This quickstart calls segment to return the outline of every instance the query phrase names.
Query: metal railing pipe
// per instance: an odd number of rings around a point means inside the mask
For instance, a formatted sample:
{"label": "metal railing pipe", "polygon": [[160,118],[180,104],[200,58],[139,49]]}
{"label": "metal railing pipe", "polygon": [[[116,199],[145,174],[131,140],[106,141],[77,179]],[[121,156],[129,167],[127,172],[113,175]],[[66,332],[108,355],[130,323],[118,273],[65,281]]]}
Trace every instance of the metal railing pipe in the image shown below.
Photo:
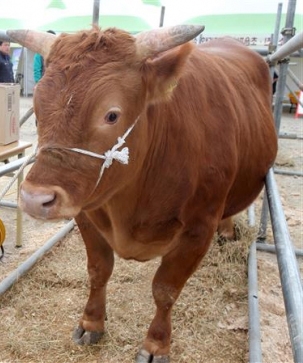
{"label": "metal railing pipe", "polygon": [[302,172],[290,171],[278,169],[274,168],[274,173],[277,174],[285,175],[294,176],[303,176],[303,173]]}
{"label": "metal railing pipe", "polygon": [[39,259],[47,253],[51,248],[71,231],[74,227],[74,220],[70,221],[64,226],[40,248],[34,253],[25,261],[20,265],[10,274],[6,278],[1,281],[0,286],[0,295],[7,291],[14,283],[18,281],[20,277],[27,273]]}
{"label": "metal railing pipe", "polygon": [[289,234],[287,225],[277,187],[274,177],[273,169],[270,169],[266,177],[266,190],[270,212],[276,249],[277,258],[287,319],[291,341],[294,361],[298,363],[303,361],[303,316],[302,312],[303,300],[303,293],[298,266],[293,246]]}
{"label": "metal railing pipe", "polygon": [[286,57],[290,54],[294,52],[303,48],[303,31],[297,34],[280,47],[276,52],[272,54],[267,56],[267,61],[271,64],[273,64],[282,59]]}
{"label": "metal railing pipe", "polygon": [[[24,157],[10,162],[0,167],[0,177],[12,172],[19,169],[21,167],[28,157]],[[35,160],[35,158],[30,159],[27,164],[30,164],[34,162]]]}
{"label": "metal railing pipe", "polygon": [[[256,246],[257,250],[273,253],[276,253],[276,249],[274,245],[271,245],[267,243],[263,243],[263,242],[261,243],[256,243]],[[303,257],[303,250],[301,249],[294,249],[294,251],[297,257]]]}
{"label": "metal railing pipe", "polygon": [[0,203],[0,206],[11,208],[16,208],[18,207],[17,203],[12,202],[8,201],[3,201],[3,199]]}
{"label": "metal railing pipe", "polygon": [[303,137],[299,136],[296,134],[283,133],[279,133],[279,138],[286,139],[290,139],[303,140]]}

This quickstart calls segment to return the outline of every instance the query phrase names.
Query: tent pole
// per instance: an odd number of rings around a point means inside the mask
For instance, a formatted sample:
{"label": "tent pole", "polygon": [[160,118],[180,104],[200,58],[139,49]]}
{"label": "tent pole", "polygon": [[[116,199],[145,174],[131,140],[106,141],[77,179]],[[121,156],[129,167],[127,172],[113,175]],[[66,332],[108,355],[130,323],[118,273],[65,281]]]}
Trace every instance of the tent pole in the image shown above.
{"label": "tent pole", "polygon": [[164,23],[165,7],[166,6],[161,6],[161,9],[160,22],[159,26],[162,27],[163,27]]}
{"label": "tent pole", "polygon": [[99,12],[100,4],[100,0],[94,0],[93,9],[93,24],[98,26],[99,24]]}

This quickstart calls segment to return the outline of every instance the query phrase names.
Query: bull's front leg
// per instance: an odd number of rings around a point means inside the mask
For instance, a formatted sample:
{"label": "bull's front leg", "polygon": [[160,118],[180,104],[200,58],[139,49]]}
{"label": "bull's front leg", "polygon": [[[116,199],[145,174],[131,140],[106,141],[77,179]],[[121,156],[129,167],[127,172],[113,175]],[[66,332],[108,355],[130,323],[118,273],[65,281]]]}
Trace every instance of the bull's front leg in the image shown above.
{"label": "bull's front leg", "polygon": [[74,330],[73,337],[74,341],[79,344],[95,344],[100,340],[105,330],[106,304],[106,285],[113,271],[114,259],[113,251],[92,223],[83,212],[76,217],[76,221],[84,241],[86,247],[87,257],[87,265],[90,283],[90,295],[78,327]]}
{"label": "bull's front leg", "polygon": [[155,275],[152,286],[154,299],[156,306],[156,313],[149,328],[147,335],[143,343],[143,345],[136,358],[136,363],[167,363],[171,360],[169,358],[171,334],[171,314],[172,308],[178,297],[184,285],[188,279],[196,269],[207,251],[216,228],[212,228],[206,227],[203,234],[203,228],[198,228],[199,232],[194,229],[183,234],[178,246],[171,252],[163,257],[162,261]]}

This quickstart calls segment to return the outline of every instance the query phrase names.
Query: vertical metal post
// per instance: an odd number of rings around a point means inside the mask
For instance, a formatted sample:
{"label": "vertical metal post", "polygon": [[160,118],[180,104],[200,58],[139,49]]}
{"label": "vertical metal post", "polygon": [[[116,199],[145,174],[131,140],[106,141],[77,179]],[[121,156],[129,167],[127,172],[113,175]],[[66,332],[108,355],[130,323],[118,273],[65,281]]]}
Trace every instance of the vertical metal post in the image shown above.
{"label": "vertical metal post", "polygon": [[[22,243],[23,225],[23,214],[19,205],[18,201],[19,199],[20,187],[23,180],[23,171],[18,175],[17,192],[17,214],[16,231],[17,229],[16,238],[16,247],[22,247]],[[25,151],[21,152],[23,153],[18,154],[18,159],[25,157]]]}
{"label": "vertical metal post", "polygon": [[281,18],[282,12],[282,3],[279,3],[278,6],[277,15],[276,19],[275,28],[273,36],[273,46],[275,47],[274,51],[275,51],[278,44],[278,39],[280,31]]}
{"label": "vertical metal post", "polygon": [[260,326],[260,320],[258,298],[258,288],[257,267],[257,263],[256,242],[253,242],[250,248],[248,266],[248,287],[249,319],[249,363],[262,363],[261,339]]}
{"label": "vertical metal post", "polygon": [[[282,3],[279,3],[278,5],[277,16],[276,15],[275,31],[274,29],[272,44],[269,49],[269,53],[272,53],[276,51],[278,43],[279,37],[281,20],[282,12]],[[270,67],[271,77],[273,78],[275,67],[273,66]]]}
{"label": "vertical metal post", "polygon": [[[281,61],[279,69],[279,77],[277,82],[277,86],[275,99],[274,110],[274,117],[277,135],[279,135],[283,106],[284,95],[285,89],[287,72],[288,68],[288,58]],[[285,27],[282,31],[283,37],[283,44],[290,40],[293,35],[293,27],[294,19],[296,4],[296,0],[289,0],[286,20]],[[267,200],[264,194],[260,225],[259,234],[258,240],[263,241],[266,237],[266,232],[268,216],[268,211]],[[277,41],[278,37],[276,33],[278,26],[278,22],[279,14],[278,14],[276,23],[276,27],[275,32],[274,41]],[[278,7],[278,13],[280,9],[280,3]],[[270,66],[273,68],[273,65]],[[273,73],[273,69],[271,72]]]}
{"label": "vertical metal post", "polygon": [[27,67],[28,63],[28,52],[26,47],[24,47],[22,48],[23,54],[23,76],[24,96],[28,97],[28,71]]}
{"label": "vertical metal post", "polygon": [[[272,44],[269,47],[269,54],[270,54],[274,53],[277,49],[279,38],[281,21],[282,11],[282,3],[279,3],[278,6],[277,14],[276,18],[275,27],[272,40]],[[271,73],[272,78],[273,76],[273,75],[275,67],[272,64],[270,67]]]}
{"label": "vertical metal post", "polygon": [[268,221],[269,211],[267,197],[267,196],[264,190],[263,195],[263,201],[262,206],[260,224],[257,239],[258,242],[265,242],[266,238],[266,234]]}
{"label": "vertical metal post", "polygon": [[254,203],[252,204],[248,207],[247,214],[248,220],[248,224],[250,227],[254,227],[256,223],[255,222],[255,207]]}
{"label": "vertical metal post", "polygon": [[93,24],[98,26],[99,24],[99,12],[100,4],[100,0],[94,0],[93,7]]}
{"label": "vertical metal post", "polygon": [[164,23],[165,7],[166,6],[161,6],[161,9],[160,22],[159,26],[162,27],[163,27]]}
{"label": "vertical metal post", "polygon": [[[281,61],[279,71],[279,77],[277,85],[277,89],[275,102],[274,109],[274,117],[277,133],[278,135],[280,128],[282,111],[283,107],[283,102],[285,89],[287,72],[288,68],[289,59],[285,59]],[[294,34],[293,31],[294,18],[296,6],[296,0],[289,0],[286,19],[285,27],[282,31],[283,37],[283,44],[290,40]]]}
{"label": "vertical metal post", "polygon": [[[258,235],[258,242],[264,242],[266,238],[266,233],[268,221],[268,215],[269,211],[266,193],[264,190],[264,195],[261,213],[260,225]],[[277,48],[280,29],[281,18],[282,12],[282,3],[279,3],[278,6],[277,14],[274,33],[273,36],[272,46],[270,50],[269,48],[270,53],[275,52]],[[275,67],[274,66],[270,66],[270,70],[271,78],[273,79]]]}

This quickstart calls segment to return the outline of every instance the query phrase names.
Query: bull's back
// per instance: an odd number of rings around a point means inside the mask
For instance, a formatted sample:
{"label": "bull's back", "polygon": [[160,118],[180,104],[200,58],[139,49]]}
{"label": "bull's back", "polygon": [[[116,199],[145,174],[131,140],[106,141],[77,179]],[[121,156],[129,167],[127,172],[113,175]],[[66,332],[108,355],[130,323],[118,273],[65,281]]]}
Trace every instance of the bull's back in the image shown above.
{"label": "bull's back", "polygon": [[[268,66],[259,55],[232,39],[210,42],[198,47],[193,52],[185,75],[180,81],[178,89],[175,95],[175,105],[181,105],[175,114],[185,124],[182,138],[188,138],[187,143],[196,143],[195,157],[200,159],[200,169],[204,171],[208,169],[216,170],[222,182],[217,188],[225,188],[227,195],[224,217],[235,214],[247,207],[258,195],[261,191],[266,173],[274,161],[277,151],[277,139],[272,115],[271,102],[271,86]],[[204,173],[200,172],[200,185],[210,180],[204,180]],[[186,98],[187,106],[183,103]]]}

